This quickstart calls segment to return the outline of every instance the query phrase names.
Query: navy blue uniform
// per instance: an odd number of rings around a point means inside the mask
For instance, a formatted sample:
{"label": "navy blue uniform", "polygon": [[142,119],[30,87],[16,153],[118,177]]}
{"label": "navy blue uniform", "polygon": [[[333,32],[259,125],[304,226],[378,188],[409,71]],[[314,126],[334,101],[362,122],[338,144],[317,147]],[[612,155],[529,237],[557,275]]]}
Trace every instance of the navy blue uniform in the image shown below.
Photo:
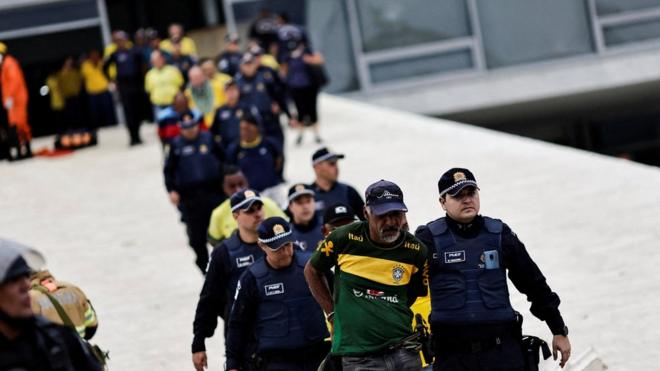
{"label": "navy blue uniform", "polygon": [[309,251],[311,252],[315,250],[319,242],[324,239],[321,227],[322,227],[322,219],[321,214],[317,212],[313,219],[312,219],[308,225],[301,225],[291,222],[292,234],[293,238],[304,251]]}
{"label": "navy blue uniform", "polygon": [[219,71],[233,77],[239,73],[239,68],[241,59],[243,54],[239,52],[235,52],[223,51],[218,57],[218,62],[217,66]]}
{"label": "navy blue uniform", "polygon": [[281,182],[278,165],[281,166],[282,158],[282,148],[278,143],[269,137],[265,137],[260,139],[256,144],[249,146],[240,143],[235,143],[229,146],[227,153],[227,162],[237,165],[246,177],[251,188],[260,192],[268,188],[275,186]]}
{"label": "navy blue uniform", "polygon": [[326,207],[336,204],[342,204],[350,206],[351,208],[361,220],[364,220],[364,216],[362,211],[364,206],[364,202],[361,196],[353,187],[341,182],[336,182],[328,192],[322,189],[315,183],[311,184],[315,192],[316,208],[318,213],[322,214]]}
{"label": "navy blue uniform", "polygon": [[[222,242],[212,253],[204,283],[198,302],[193,325],[194,336],[192,346],[192,352],[205,351],[205,338],[212,337],[217,326],[217,318],[220,317],[227,322],[239,278],[244,271],[256,261],[263,257],[264,253],[256,243],[246,243],[241,240],[237,230],[230,237]],[[227,328],[225,324],[225,337]]]}
{"label": "navy blue uniform", "polygon": [[281,109],[286,113],[287,108],[276,79],[276,73],[265,70],[259,70],[253,77],[249,77],[239,74],[236,78],[236,82],[240,92],[241,100],[246,106],[255,106],[261,118],[262,132],[265,136],[272,137],[283,147],[284,141],[284,137],[279,119],[279,115],[272,112],[272,103],[278,103]]}
{"label": "navy blue uniform", "polygon": [[564,324],[558,308],[560,300],[547,284],[544,276],[528,254],[524,246],[507,225],[498,220],[479,216],[468,225],[458,223],[449,218],[441,218],[417,229],[416,236],[429,247],[430,290],[432,310],[429,320],[434,335],[437,359],[434,370],[479,370],[486,366],[490,370],[522,370],[523,362],[520,344],[520,330],[515,313],[510,303],[506,280],[506,272],[519,291],[526,295],[531,303],[531,312],[540,319],[545,321],[555,335],[563,332]]}
{"label": "navy blue uniform", "polygon": [[241,276],[235,302],[230,316],[229,329],[226,345],[227,369],[237,368],[246,362],[246,345],[252,338],[256,340],[256,352],[261,359],[260,370],[316,370],[329,349],[329,344],[323,341],[328,335],[323,313],[311,294],[305,280],[303,271],[306,260],[296,252],[290,266],[282,269],[272,269],[264,258],[254,264]]}
{"label": "navy blue uniform", "polygon": [[168,192],[175,191],[180,194],[180,205],[186,227],[190,245],[197,255],[196,263],[202,272],[205,272],[208,261],[208,251],[206,245],[206,237],[211,213],[225,198],[222,188],[222,172],[224,156],[223,148],[213,138],[209,132],[200,132],[196,139],[189,141],[181,136],[175,137],[170,144],[165,147],[166,156],[164,168],[165,185]]}
{"label": "navy blue uniform", "polygon": [[233,106],[226,104],[217,109],[212,126],[209,130],[214,136],[218,140],[222,143],[224,147],[227,147],[234,143],[238,142],[240,137],[240,121],[243,114],[249,112],[249,106],[240,102],[237,105]]}
{"label": "navy blue uniform", "polygon": [[139,50],[133,47],[126,49],[118,49],[108,57],[104,64],[104,70],[107,75],[108,65],[115,63],[117,72],[116,80],[125,116],[127,126],[129,133],[131,144],[136,144],[141,143],[139,132],[139,128],[141,120],[141,104],[143,104],[145,94],[144,90],[143,77],[144,66],[142,62],[142,56]]}

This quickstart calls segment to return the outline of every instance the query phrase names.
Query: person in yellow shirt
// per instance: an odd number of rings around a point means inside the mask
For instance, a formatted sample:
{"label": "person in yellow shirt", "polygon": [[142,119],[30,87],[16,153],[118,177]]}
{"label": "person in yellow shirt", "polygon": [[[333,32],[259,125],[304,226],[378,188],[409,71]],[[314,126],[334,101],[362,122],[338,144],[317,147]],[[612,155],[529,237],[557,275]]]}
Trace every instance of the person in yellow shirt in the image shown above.
{"label": "person in yellow shirt", "polygon": [[209,58],[201,59],[199,64],[204,74],[210,83],[213,89],[215,100],[214,104],[217,109],[226,103],[227,99],[225,92],[225,85],[233,78],[225,73],[218,72],[217,68],[213,60]]}
{"label": "person in yellow shirt", "polygon": [[188,55],[194,57],[197,55],[197,51],[195,42],[190,38],[184,35],[184,30],[182,24],[174,23],[169,26],[168,30],[169,38],[164,40],[160,42],[160,49],[170,54],[174,54],[174,44],[181,44],[181,53],[184,55]]}
{"label": "person in yellow shirt", "polygon": [[151,55],[151,62],[153,67],[147,72],[145,79],[145,91],[149,94],[151,103],[154,107],[154,117],[156,117],[159,110],[172,104],[174,97],[181,88],[184,83],[184,79],[180,72],[176,67],[166,64],[164,56],[159,50],[154,50]]}
{"label": "person in yellow shirt", "polygon": [[[229,198],[213,210],[210,220],[207,239],[210,244],[214,247],[218,246],[223,240],[229,238],[233,232],[238,227],[231,210],[230,200]],[[226,195],[231,195],[241,190],[249,187],[247,179],[238,167],[233,165],[229,165],[225,167],[225,173],[223,183],[223,189]],[[274,216],[278,216],[288,220],[288,218],[276,202],[269,198],[264,196],[260,196],[263,202],[264,218],[268,218]]]}
{"label": "person in yellow shirt", "polygon": [[65,129],[64,124],[64,113],[65,101],[60,89],[57,74],[57,70],[55,70],[47,76],[45,83],[48,88],[48,93],[50,97],[50,107],[52,112],[51,119],[51,123],[55,128],[55,132],[58,134],[62,133]]}
{"label": "person in yellow shirt", "polygon": [[103,71],[103,62],[100,54],[98,50],[91,50],[87,59],[81,64],[81,72],[84,82],[84,86],[88,96],[89,108],[93,127],[97,128],[101,126],[116,125],[116,119],[112,97],[109,91],[109,82]]}
{"label": "person in yellow shirt", "polygon": [[58,83],[62,96],[65,100],[64,115],[67,128],[72,129],[79,129],[86,126],[83,121],[82,114],[81,94],[82,88],[82,77],[76,65],[73,57],[69,56],[65,60],[60,70],[57,74]]}

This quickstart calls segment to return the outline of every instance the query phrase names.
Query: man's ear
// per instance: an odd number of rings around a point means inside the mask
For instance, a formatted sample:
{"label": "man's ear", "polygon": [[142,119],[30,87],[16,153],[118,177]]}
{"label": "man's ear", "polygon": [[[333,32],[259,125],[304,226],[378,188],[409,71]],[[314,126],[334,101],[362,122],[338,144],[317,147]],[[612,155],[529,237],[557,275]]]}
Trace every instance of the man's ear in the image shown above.
{"label": "man's ear", "polygon": [[365,218],[365,219],[369,219],[369,213],[368,208],[365,204],[365,206],[363,206],[363,214]]}
{"label": "man's ear", "polygon": [[439,200],[439,202],[443,210],[446,211],[445,203],[446,201],[444,197],[440,197]]}

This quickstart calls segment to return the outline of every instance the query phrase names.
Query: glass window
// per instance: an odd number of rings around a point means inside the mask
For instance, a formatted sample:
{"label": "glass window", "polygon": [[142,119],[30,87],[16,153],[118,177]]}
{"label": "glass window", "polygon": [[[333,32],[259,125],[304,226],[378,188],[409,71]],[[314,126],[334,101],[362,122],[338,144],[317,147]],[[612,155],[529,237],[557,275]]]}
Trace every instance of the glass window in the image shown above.
{"label": "glass window", "polygon": [[660,38],[660,19],[656,20],[631,24],[605,27],[603,32],[606,46],[614,46],[634,42],[642,41],[650,39]]}
{"label": "glass window", "polygon": [[362,37],[363,50],[366,52],[438,41],[471,35],[468,15],[465,0],[409,0],[405,1],[395,0],[355,0],[357,9]]}
{"label": "glass window", "polygon": [[369,66],[369,70],[372,83],[376,84],[395,80],[453,71],[471,69],[473,65],[471,51],[467,49],[439,54],[426,55],[392,61],[374,63]]}
{"label": "glass window", "polygon": [[74,0],[68,1],[51,2],[41,5],[29,6],[2,10],[0,26],[0,31],[7,31],[38,26],[88,19],[98,17],[97,3],[92,0]]}
{"label": "glass window", "polygon": [[571,0],[528,0],[524,1],[514,0],[478,0],[478,8],[482,31],[483,43],[487,67],[492,68],[565,57],[593,52],[590,23],[588,18],[586,2]]}
{"label": "glass window", "polygon": [[660,7],[660,0],[596,0],[596,9],[598,15],[608,15],[630,11],[642,10],[647,8]]}

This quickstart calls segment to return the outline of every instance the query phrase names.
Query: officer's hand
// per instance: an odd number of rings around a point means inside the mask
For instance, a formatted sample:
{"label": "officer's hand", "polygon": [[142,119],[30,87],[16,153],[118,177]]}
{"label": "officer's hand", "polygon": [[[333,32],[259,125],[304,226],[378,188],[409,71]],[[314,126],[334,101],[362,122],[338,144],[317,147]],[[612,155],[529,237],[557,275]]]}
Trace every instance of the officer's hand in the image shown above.
{"label": "officer's hand", "polygon": [[178,206],[178,205],[180,201],[180,195],[175,191],[171,191],[169,194],[170,202],[176,206]]}
{"label": "officer's hand", "polygon": [[4,105],[6,110],[11,110],[13,106],[13,98],[10,97],[6,99]]}
{"label": "officer's hand", "polygon": [[205,351],[200,351],[202,352],[197,352],[192,354],[192,358],[194,366],[196,371],[203,371],[206,367],[207,369],[207,356]]}
{"label": "officer's hand", "polygon": [[281,112],[281,108],[280,107],[277,103],[273,102],[271,105],[271,109],[274,114],[277,114]]}
{"label": "officer's hand", "polygon": [[561,352],[561,356],[560,365],[563,368],[566,364],[570,356],[571,352],[571,346],[568,337],[561,335],[555,335],[552,342],[553,354],[553,359],[557,361],[557,351]]}

